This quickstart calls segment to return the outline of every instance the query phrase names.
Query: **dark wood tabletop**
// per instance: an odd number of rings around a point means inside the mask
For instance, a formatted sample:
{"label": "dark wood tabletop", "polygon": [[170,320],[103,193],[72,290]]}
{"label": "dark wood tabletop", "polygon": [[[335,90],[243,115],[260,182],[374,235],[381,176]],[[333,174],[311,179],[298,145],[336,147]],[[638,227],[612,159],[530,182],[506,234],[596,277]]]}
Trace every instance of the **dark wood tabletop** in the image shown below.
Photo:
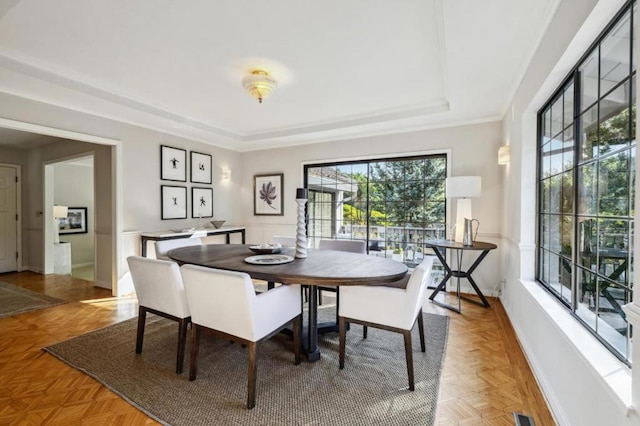
{"label": "dark wood tabletop", "polygon": [[472,245],[465,245],[459,242],[448,240],[427,240],[424,244],[434,247],[447,249],[466,250],[489,250],[496,249],[498,245],[491,243],[478,241],[474,241]]}
{"label": "dark wood tabletop", "polygon": [[[303,259],[295,258],[293,262],[279,265],[258,265],[246,263],[244,259],[255,254],[249,249],[250,245],[236,244],[209,244],[198,246],[191,246],[173,249],[168,252],[168,256],[180,264],[192,264],[226,270],[245,272],[255,279],[288,284],[298,284],[328,286],[357,285],[370,285],[390,283],[402,279],[407,273],[408,269],[404,264],[384,258],[340,251],[308,249],[308,257]],[[295,248],[285,248],[280,254],[295,256]]]}

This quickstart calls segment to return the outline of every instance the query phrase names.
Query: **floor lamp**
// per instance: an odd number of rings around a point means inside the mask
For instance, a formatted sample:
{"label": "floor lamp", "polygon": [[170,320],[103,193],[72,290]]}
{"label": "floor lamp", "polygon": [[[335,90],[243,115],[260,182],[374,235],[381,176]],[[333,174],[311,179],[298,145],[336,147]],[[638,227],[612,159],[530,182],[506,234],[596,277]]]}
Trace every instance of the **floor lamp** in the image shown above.
{"label": "floor lamp", "polygon": [[54,205],[53,208],[54,233],[54,244],[59,244],[59,218],[66,218],[68,215],[68,207],[64,206]]}
{"label": "floor lamp", "polygon": [[471,197],[477,197],[481,195],[481,176],[460,176],[446,178],[445,187],[446,185],[446,198],[457,198],[455,229],[455,242],[463,242],[464,218],[472,219]]}

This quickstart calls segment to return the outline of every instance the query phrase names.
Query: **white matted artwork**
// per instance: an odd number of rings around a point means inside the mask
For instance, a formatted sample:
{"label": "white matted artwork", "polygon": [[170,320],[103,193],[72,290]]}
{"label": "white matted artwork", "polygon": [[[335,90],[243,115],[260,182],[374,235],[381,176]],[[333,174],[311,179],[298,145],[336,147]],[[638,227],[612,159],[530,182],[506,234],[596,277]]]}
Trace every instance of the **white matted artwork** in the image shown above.
{"label": "white matted artwork", "polygon": [[177,181],[186,182],[187,159],[186,154],[186,150],[167,146],[161,145],[161,180]]}
{"label": "white matted artwork", "polygon": [[278,174],[260,175],[254,175],[254,215],[284,215],[283,188],[283,173]]}
{"label": "white matted artwork", "polygon": [[195,183],[212,184],[212,155],[191,151],[190,153],[191,175],[191,182]]}
{"label": "white matted artwork", "polygon": [[192,187],[192,218],[209,218],[213,217],[213,188],[202,188]]}
{"label": "white matted artwork", "polygon": [[182,186],[161,185],[161,217],[163,220],[168,219],[187,219],[187,188]]}

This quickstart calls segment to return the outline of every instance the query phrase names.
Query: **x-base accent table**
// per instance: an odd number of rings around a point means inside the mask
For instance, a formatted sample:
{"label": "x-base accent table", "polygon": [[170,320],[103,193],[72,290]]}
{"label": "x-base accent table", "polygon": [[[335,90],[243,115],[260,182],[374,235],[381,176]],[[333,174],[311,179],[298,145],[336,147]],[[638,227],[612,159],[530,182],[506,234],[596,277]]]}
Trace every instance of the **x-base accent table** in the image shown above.
{"label": "x-base accent table", "polygon": [[[445,269],[445,275],[443,279],[429,298],[435,304],[460,313],[461,311],[460,298],[486,307],[490,307],[490,305],[471,276],[474,271],[490,251],[497,248],[496,244],[476,241],[470,246],[466,246],[461,243],[447,240],[429,240],[424,243],[433,248],[436,255]],[[456,291],[458,299],[458,307],[453,306],[439,302],[434,299],[440,291],[445,290],[446,283],[452,276],[457,279]],[[463,296],[460,292],[460,278],[466,278],[482,301],[480,302],[474,299]],[[462,263],[463,255],[465,250],[472,251],[481,251],[481,253],[467,271],[462,271]],[[455,250],[456,255],[457,270],[452,270],[448,264],[443,253],[446,249]]]}

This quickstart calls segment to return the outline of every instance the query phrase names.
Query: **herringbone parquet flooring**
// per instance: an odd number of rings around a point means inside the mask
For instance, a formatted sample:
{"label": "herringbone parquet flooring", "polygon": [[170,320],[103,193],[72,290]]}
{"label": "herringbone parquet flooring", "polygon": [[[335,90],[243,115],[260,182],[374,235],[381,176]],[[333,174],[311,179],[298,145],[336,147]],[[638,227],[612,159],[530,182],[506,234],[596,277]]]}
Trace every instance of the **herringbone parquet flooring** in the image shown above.
{"label": "herringbone parquet flooring", "polygon": [[[155,424],[155,422],[88,376],[72,368],[40,349],[45,346],[133,317],[138,313],[135,299],[116,299],[110,297],[110,292],[93,286],[91,282],[68,277],[23,273],[0,274],[0,280],[69,301],[65,304],[0,320],[0,425],[37,425],[42,424],[71,425],[83,424],[98,425],[105,424],[126,425]],[[487,309],[468,303],[463,304],[463,314],[458,315],[429,303],[425,304],[425,311],[448,315],[451,319],[435,425],[514,425],[513,411],[533,416],[537,426],[554,425],[553,420],[522,352],[503,308],[498,300],[491,299],[492,307]]]}

